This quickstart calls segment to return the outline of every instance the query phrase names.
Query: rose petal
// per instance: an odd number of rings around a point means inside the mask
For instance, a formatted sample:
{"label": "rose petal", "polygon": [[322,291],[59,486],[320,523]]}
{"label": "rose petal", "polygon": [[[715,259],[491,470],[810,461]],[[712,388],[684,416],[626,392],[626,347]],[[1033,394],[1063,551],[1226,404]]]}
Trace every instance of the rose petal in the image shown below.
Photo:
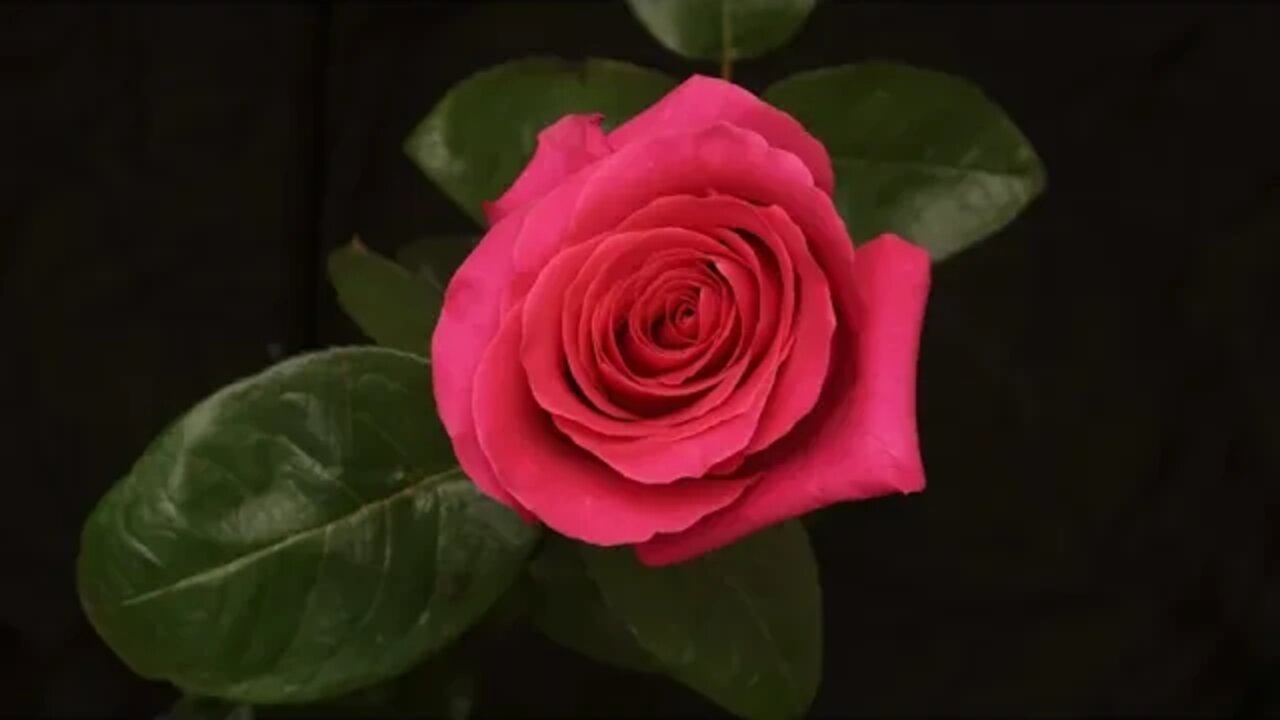
{"label": "rose petal", "polygon": [[461,468],[483,493],[511,507],[519,508],[516,502],[497,483],[492,470],[476,439],[472,406],[474,371],[499,326],[499,299],[504,289],[503,283],[510,275],[512,247],[525,218],[523,212],[508,217],[493,228],[467,257],[452,277],[445,292],[440,316],[431,339],[433,392],[442,422],[451,439]]}
{"label": "rose petal", "polygon": [[[514,247],[511,265],[514,274],[508,279],[502,307],[504,313],[524,297],[542,269],[561,249],[616,230],[620,222],[655,199],[670,195],[719,192],[763,204],[779,204],[794,216],[794,203],[814,204],[803,196],[809,193],[822,197],[830,206],[830,198],[814,186],[814,177],[804,163],[792,153],[772,147],[758,133],[721,123],[687,134],[661,136],[645,141],[638,141],[580,170],[538,201],[525,206],[529,215]],[[830,216],[840,223],[831,205]],[[840,224],[839,236],[848,238]]]}
{"label": "rose petal", "polygon": [[[835,317],[827,279],[810,251],[807,238],[782,207],[772,206],[761,208],[733,197],[717,195],[706,197],[681,195],[661,198],[635,213],[620,225],[620,230],[660,227],[682,222],[692,229],[706,231],[713,227],[736,226],[756,234],[796,276],[797,307],[794,327],[780,332],[790,332],[794,339],[768,402],[755,437],[744,453],[752,453],[764,448],[788,432],[815,405],[827,374]],[[839,276],[847,275],[852,259],[851,245],[843,233],[828,224],[817,227],[827,237],[814,239],[820,244],[842,246],[845,252],[834,255],[832,260]],[[819,206],[813,209],[820,215],[831,215],[830,208]],[[731,463],[710,472],[737,466]],[[843,264],[845,272],[837,271]]]}
{"label": "rose petal", "polygon": [[[648,405],[645,416],[624,424],[609,423],[607,433],[644,435],[700,416],[723,401],[733,390],[748,368],[750,358],[743,351],[733,358],[733,363],[676,387],[635,376],[616,344],[613,329],[618,307],[621,278],[632,273],[627,262],[663,253],[663,245],[676,243],[698,252],[691,259],[723,259],[722,278],[733,290],[742,327],[749,326],[755,322],[756,307],[754,282],[747,272],[728,268],[735,264],[723,244],[711,238],[680,228],[667,227],[636,233],[618,234],[603,242],[585,262],[600,269],[581,273],[566,294],[569,299],[563,314],[565,323],[576,323],[580,308],[592,308],[588,325],[578,328],[576,343],[580,354],[585,346],[592,346],[597,354],[596,374],[601,388],[634,410],[637,405]],[[590,426],[596,426],[594,415],[555,411]],[[574,344],[573,327],[565,325],[565,347]],[[707,359],[721,357],[714,347]],[[732,325],[726,338],[738,337]]]}
{"label": "rose petal", "polygon": [[[602,358],[585,356],[591,340],[582,338],[579,317],[589,308],[608,308],[607,300],[585,294],[584,284],[594,283],[599,291],[616,288],[619,277],[631,273],[629,260],[646,255],[629,246],[639,241],[641,249],[676,243],[714,253],[722,248],[712,240],[677,228],[666,228],[649,238],[639,237],[640,233],[606,236],[566,249],[546,267],[530,291],[524,312],[526,328],[522,360],[529,375],[533,392],[540,404],[550,412],[575,419],[583,423],[636,428],[633,424],[639,419],[627,407],[621,407],[600,390],[598,377],[610,367]],[[560,369],[568,364],[574,386]],[[611,341],[613,333],[611,325],[605,335]],[[590,404],[584,403],[578,392],[586,397]]]}
{"label": "rose petal", "polygon": [[725,318],[724,310],[728,308],[728,303],[721,302],[721,298],[718,294],[711,292],[699,293],[695,315],[697,323],[694,339],[705,339],[713,336],[720,324]]}
{"label": "rose petal", "polygon": [[848,288],[842,288],[837,302],[841,323],[838,333],[837,363],[818,406],[789,437],[762,454],[776,461],[763,466],[763,477],[738,502],[681,533],[660,536],[637,547],[639,558],[648,565],[665,565],[691,558],[728,544],[752,532],[833,503],[922,490],[925,482],[915,422],[916,361],[929,282],[930,262],[925,251],[887,234],[860,248]]}
{"label": "rose petal", "polygon": [[[675,333],[680,324],[670,321],[669,315],[672,311],[681,316],[691,297],[695,297],[702,287],[712,285],[712,279],[701,267],[701,259],[698,253],[682,250],[656,254],[631,278],[626,282],[629,298],[624,306],[617,308],[621,314],[617,321],[625,320],[627,332],[619,337],[622,359],[637,378],[650,376],[654,370],[648,364],[666,360],[664,353],[672,351],[669,345],[679,344],[687,348],[688,341]],[[672,300],[676,300],[676,308],[669,307]]]}
{"label": "rose petal", "polygon": [[669,295],[664,287],[657,285],[645,291],[639,302],[662,303],[662,308],[655,308],[661,318],[655,345],[636,347],[632,366],[644,372],[646,377],[660,384],[679,387],[708,364],[723,362],[726,351],[725,345],[734,329],[737,307],[729,300],[730,292],[723,278],[715,275],[698,280],[703,284],[693,294]]}
{"label": "rose petal", "polygon": [[780,207],[771,206],[758,209],[762,222],[766,223],[785,246],[796,276],[797,304],[794,322],[790,328],[792,344],[775,383],[776,390],[771,394],[754,437],[744,452],[751,454],[767,447],[791,430],[816,404],[828,373],[833,335],[837,325],[828,280],[811,252],[801,231]]}
{"label": "rose petal", "polygon": [[766,369],[758,372],[758,379],[724,404],[723,410],[682,426],[682,436],[666,437],[659,434],[636,437],[621,437],[601,433],[594,428],[563,417],[553,416],[553,423],[580,446],[590,451],[625,477],[642,484],[662,485],[707,475],[708,471],[741,451],[749,442],[759,421],[766,397],[776,372]]}
{"label": "rose petal", "polygon": [[[793,154],[771,147],[756,133],[720,123],[696,133],[638,141],[574,174],[544,197],[517,210],[494,226],[451,280],[441,318],[432,341],[433,372],[442,419],[457,444],[471,431],[471,411],[465,402],[474,384],[472,374],[479,355],[496,330],[499,316],[523,298],[546,263],[564,247],[616,228],[618,223],[653,200],[664,195],[702,193],[710,189],[764,204],[778,204],[799,224],[825,269],[828,257],[853,256],[848,237],[829,197],[813,186],[813,175]],[[474,459],[466,469],[481,485],[486,474]]]}
{"label": "rose petal", "polygon": [[801,160],[789,152],[771,147],[760,134],[722,123],[692,133],[657,137],[647,141],[638,141],[579,171],[550,193],[529,206],[529,218],[514,248],[512,263],[518,275],[511,279],[509,297],[512,305],[523,297],[541,269],[563,248],[615,230],[621,221],[655,199],[668,195],[702,193],[711,190],[766,204],[775,203],[775,196],[802,187],[827,197],[813,186],[814,177]]}
{"label": "rose petal", "polygon": [[[696,402],[698,414],[675,414],[680,421],[665,419],[622,421],[603,415],[585,403],[568,383],[562,369],[573,353],[566,354],[564,324],[573,324],[581,306],[565,300],[577,297],[576,292],[562,290],[575,277],[589,276],[603,285],[611,285],[611,271],[628,270],[631,258],[648,256],[653,250],[673,243],[704,246],[708,253],[719,251],[720,246],[708,238],[681,229],[671,228],[608,236],[564,250],[546,269],[530,291],[522,314],[523,332],[519,355],[526,372],[531,393],[561,431],[623,475],[643,483],[664,484],[704,474],[707,469],[748,444],[753,434],[777,368],[776,358],[785,340],[775,335],[768,338],[773,344],[741,386],[727,386],[746,370],[745,358],[723,388],[717,386],[707,398],[719,398],[714,406],[706,403],[706,397]],[[582,304],[595,307],[587,298]]]}
{"label": "rose petal", "polygon": [[588,449],[625,476],[642,483],[664,484],[690,477],[700,477],[744,449],[754,436],[776,378],[779,355],[789,343],[789,338],[773,336],[773,342],[742,382],[720,402],[699,415],[666,428],[649,426],[641,427],[639,423],[581,423],[564,416],[553,415],[553,423],[579,445]]}
{"label": "rose petal", "polygon": [[477,435],[502,487],[521,504],[551,528],[567,536],[600,546],[642,542],[659,533],[677,532],[735,501],[755,477],[691,480],[664,486],[641,485],[624,479],[557,432],[531,394],[523,368],[514,360],[520,351],[523,307],[517,306],[505,320],[476,371],[474,407]]}
{"label": "rose petal", "polygon": [[713,315],[718,313],[718,303],[714,277],[708,277],[691,267],[673,267],[664,270],[641,290],[628,315],[629,334],[627,359],[632,367],[648,377],[663,372],[679,365],[679,361],[687,357],[698,338],[695,325],[698,307],[703,299],[711,302],[710,311]]}
{"label": "rose petal", "polygon": [[694,75],[654,104],[611,132],[607,138],[613,147],[622,148],[632,143],[668,133],[688,133],[722,122],[758,133],[772,145],[794,154],[807,165],[818,187],[829,195],[834,189],[834,176],[830,158],[824,146],[790,115],[762,101],[744,88],[716,78]]}
{"label": "rose petal", "polygon": [[599,114],[577,114],[565,116],[539,132],[533,157],[513,183],[499,199],[482,205],[491,226],[519,207],[542,197],[571,175],[595,161],[610,154],[612,149],[600,125],[603,116]]}
{"label": "rose petal", "polygon": [[[615,303],[593,303],[597,308],[592,317],[592,337],[595,344],[604,350],[604,362],[600,365],[602,386],[615,397],[624,399],[632,407],[649,406],[644,415],[667,426],[698,416],[721,403],[735,388],[739,379],[748,371],[752,360],[769,341],[770,336],[734,334],[723,337],[747,339],[732,346],[727,344],[713,348],[696,362],[697,370],[688,374],[698,376],[678,384],[658,382],[637,372],[626,353],[615,346],[612,331],[613,316],[619,311]],[[759,306],[769,301],[761,297],[761,290],[769,291],[770,286],[761,287],[758,270],[752,273],[733,260],[722,256],[714,261],[720,276],[731,289],[735,315],[739,316],[741,327],[758,327]],[[593,288],[609,287],[603,275],[592,282]]]}

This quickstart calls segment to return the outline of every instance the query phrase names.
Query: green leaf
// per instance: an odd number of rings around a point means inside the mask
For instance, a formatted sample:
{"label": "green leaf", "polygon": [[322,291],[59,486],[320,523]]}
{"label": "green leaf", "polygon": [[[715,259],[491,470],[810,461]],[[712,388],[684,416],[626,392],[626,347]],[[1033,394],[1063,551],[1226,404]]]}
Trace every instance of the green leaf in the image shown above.
{"label": "green leaf", "polygon": [[293,358],[211,395],[164,432],[94,510],[84,528],[78,568],[79,593],[86,615],[110,647],[140,676],[170,681],[188,693],[258,704],[305,702],[332,697],[397,676],[469,628],[520,573],[537,532],[504,507],[481,496],[458,469],[432,403],[429,368],[421,358],[384,348],[343,348]]}
{"label": "green leaf", "polygon": [[607,607],[594,579],[589,575],[577,545],[559,536],[548,535],[528,568],[532,594],[531,615],[534,626],[550,639],[595,661],[641,672],[656,672],[662,670],[651,655],[642,649],[626,624]]}
{"label": "green leaf", "polygon": [[538,132],[566,114],[596,112],[604,114],[606,127],[611,127],[644,109],[674,87],[675,82],[659,72],[616,61],[597,59],[575,62],[545,57],[535,57],[505,63],[470,76],[453,87],[406,139],[404,150],[422,171],[474,219],[484,224],[482,203],[499,198],[532,156]]}
{"label": "green leaf", "polygon": [[887,62],[870,62],[806,72],[781,81],[765,91],[764,99],[795,116],[825,144],[832,157],[837,179],[835,202],[853,237],[861,242],[891,231],[929,250],[934,259],[945,258],[998,231],[1017,216],[1045,187],[1045,171],[1032,146],[1005,113],[970,82],[945,74]]}
{"label": "green leaf", "polygon": [[526,578],[521,575],[464,635],[442,652],[436,653],[402,675],[339,697],[319,702],[300,705],[258,706],[259,717],[265,720],[308,720],[319,717],[372,720],[390,720],[394,718],[433,718],[453,720],[467,720],[476,709],[483,665],[489,658],[504,653],[514,624],[525,619],[524,608]]}
{"label": "green leaf", "polygon": [[328,272],[340,305],[365,334],[380,345],[422,356],[428,355],[431,331],[439,317],[443,299],[443,286],[434,284],[428,279],[417,276],[402,266],[366,248],[357,238],[351,244],[333,251],[328,257]]}
{"label": "green leaf", "polygon": [[736,544],[685,563],[657,569],[641,566],[630,548],[607,549],[581,545],[582,556],[610,611],[628,627],[637,642],[674,678],[743,718],[793,718],[803,716],[814,698],[821,675],[821,595],[816,564],[804,530],[798,522],[791,522],[755,534]]}
{"label": "green leaf", "polygon": [[403,244],[397,249],[396,258],[397,262],[436,290],[442,296],[451,277],[477,243],[477,238],[466,236],[441,236],[423,238]]}
{"label": "green leaf", "polygon": [[802,26],[816,4],[816,0],[627,0],[632,12],[649,33],[670,51],[691,59],[729,61],[759,56],[786,44]]}

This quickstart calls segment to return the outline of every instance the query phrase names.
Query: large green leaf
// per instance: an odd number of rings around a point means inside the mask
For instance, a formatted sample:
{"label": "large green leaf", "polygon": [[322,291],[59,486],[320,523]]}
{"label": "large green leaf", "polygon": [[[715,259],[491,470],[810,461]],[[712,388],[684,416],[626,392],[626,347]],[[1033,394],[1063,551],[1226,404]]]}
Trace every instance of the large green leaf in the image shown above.
{"label": "large green leaf", "polygon": [[524,619],[524,577],[516,580],[505,592],[464,635],[442,652],[435,653],[402,675],[339,697],[309,704],[261,706],[257,708],[259,720],[310,720],[314,718],[342,718],[346,720],[389,720],[401,718],[433,718],[439,720],[465,720],[476,711],[483,665],[493,655],[503,652],[514,624]]}
{"label": "large green leaf", "polygon": [[551,639],[596,661],[642,672],[660,671],[653,657],[640,647],[628,626],[607,607],[594,579],[588,573],[584,561],[576,544],[558,536],[548,535],[529,566],[531,594],[531,617],[538,630]]}
{"label": "large green leaf", "polygon": [[835,201],[854,238],[864,242],[883,232],[893,232],[928,249],[935,259],[943,259],[994,233],[1013,219],[1045,187],[1045,170],[1028,140],[997,105],[968,81],[945,74],[887,62],[870,62],[801,73],[779,82],[765,91],[764,99],[794,115],[825,144],[832,157],[837,179]]}
{"label": "large green leaf", "polygon": [[755,57],[782,46],[798,31],[815,6],[816,0],[627,0],[635,16],[658,41],[669,50],[691,59],[727,61]]}
{"label": "large green leaf", "polygon": [[667,674],[743,718],[793,718],[803,716],[814,698],[821,675],[821,595],[816,564],[804,530],[798,522],[790,522],[756,534],[732,546],[685,563],[657,569],[640,566],[630,548],[609,549],[581,546],[582,554],[608,608],[629,628],[637,643],[657,661]]}
{"label": "large green leaf", "polygon": [[328,272],[340,305],[365,334],[380,345],[422,356],[427,355],[431,332],[439,316],[443,299],[443,287],[368,249],[357,239],[348,245],[334,250],[328,258]]}
{"label": "large green leaf", "polygon": [[517,576],[535,539],[535,531],[502,506],[481,496],[455,466],[449,443],[432,407],[428,368],[421,358],[387,349],[345,348],[296,357],[221,390],[197,405],[155,441],[124,480],[107,494],[85,523],[78,569],[79,590],[86,615],[110,647],[142,677],[168,680],[189,693],[252,703],[293,703],[333,697],[398,675],[466,630]]}
{"label": "large green leaf", "polygon": [[499,198],[532,156],[538,132],[566,114],[594,112],[602,113],[609,128],[639,112],[674,87],[675,82],[659,72],[616,61],[599,59],[571,62],[554,58],[534,57],[505,63],[470,76],[453,87],[412,132],[403,149],[431,180],[475,219],[483,223],[482,203]]}

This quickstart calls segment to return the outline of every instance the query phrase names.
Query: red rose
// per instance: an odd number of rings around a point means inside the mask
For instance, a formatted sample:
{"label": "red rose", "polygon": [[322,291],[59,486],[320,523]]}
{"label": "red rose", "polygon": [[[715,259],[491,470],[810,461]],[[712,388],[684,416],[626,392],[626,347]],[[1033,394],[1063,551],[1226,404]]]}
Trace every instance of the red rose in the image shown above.
{"label": "red rose", "polygon": [[485,208],[493,226],[451,280],[431,347],[435,395],[462,468],[482,491],[570,537],[595,545],[633,544],[646,564],[666,564],[699,555],[767,526],[829,504],[924,488],[915,421],[916,356],[931,267],[925,252],[893,236],[881,236],[856,251],[830,199],[834,176],[827,151],[797,121],[736,85],[695,76],[635,118],[605,135],[598,116],[568,115],[541,132],[533,159],[503,197]]}

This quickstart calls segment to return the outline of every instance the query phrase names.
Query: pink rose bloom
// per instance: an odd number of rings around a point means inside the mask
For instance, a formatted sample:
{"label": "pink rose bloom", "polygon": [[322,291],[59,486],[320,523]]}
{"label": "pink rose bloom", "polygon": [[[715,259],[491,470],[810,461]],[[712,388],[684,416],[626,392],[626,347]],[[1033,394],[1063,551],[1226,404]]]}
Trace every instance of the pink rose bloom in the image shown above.
{"label": "pink rose bloom", "polygon": [[597,116],[568,115],[540,132],[535,156],[503,196],[485,208],[492,227],[452,278],[432,341],[433,391],[462,468],[483,492],[568,537],[601,546],[634,545],[641,560],[651,566],[678,562],[721,547],[759,529],[837,502],[919,491],[925,486],[915,420],[916,361],[931,267],[926,252],[894,236],[881,236],[856,249],[832,203],[833,171],[826,149],[791,117],[734,84],[696,75],[639,115],[606,135]]}

